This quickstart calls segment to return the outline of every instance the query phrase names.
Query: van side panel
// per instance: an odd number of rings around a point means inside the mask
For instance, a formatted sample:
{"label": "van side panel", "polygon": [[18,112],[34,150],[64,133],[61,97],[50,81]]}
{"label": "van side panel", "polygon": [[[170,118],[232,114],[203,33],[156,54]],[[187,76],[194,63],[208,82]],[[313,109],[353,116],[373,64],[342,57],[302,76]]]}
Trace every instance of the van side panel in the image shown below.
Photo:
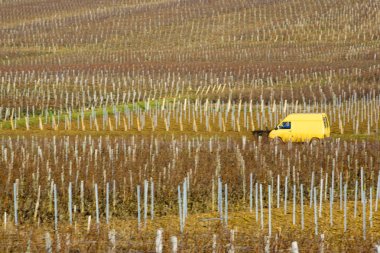
{"label": "van side panel", "polygon": [[322,139],[324,135],[324,128],[321,120],[308,120],[306,121],[296,121],[295,125],[298,126],[292,132],[294,141],[299,142],[304,142],[309,141],[313,138],[315,138]]}

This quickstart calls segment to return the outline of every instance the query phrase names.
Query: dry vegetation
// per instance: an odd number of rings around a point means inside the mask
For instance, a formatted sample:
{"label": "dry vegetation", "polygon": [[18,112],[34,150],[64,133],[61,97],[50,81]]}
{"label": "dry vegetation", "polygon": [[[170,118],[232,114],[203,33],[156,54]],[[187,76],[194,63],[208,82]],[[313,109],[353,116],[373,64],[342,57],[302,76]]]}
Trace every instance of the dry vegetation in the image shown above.
{"label": "dry vegetation", "polygon": [[[293,241],[297,241],[301,251],[326,252],[368,252],[380,243],[380,223],[378,207],[380,176],[380,5],[379,1],[303,0],[282,1],[240,0],[181,0],[177,1],[157,0],[71,1],[0,0],[0,211],[1,215],[0,252],[37,252],[45,250],[74,252],[115,251],[155,251],[157,229],[163,228],[163,245],[165,253],[173,247],[172,236],[176,236],[180,252],[281,252],[289,250]],[[291,112],[327,112],[331,123],[333,138],[322,145],[292,144],[275,145],[253,138],[250,131],[273,127]]]}

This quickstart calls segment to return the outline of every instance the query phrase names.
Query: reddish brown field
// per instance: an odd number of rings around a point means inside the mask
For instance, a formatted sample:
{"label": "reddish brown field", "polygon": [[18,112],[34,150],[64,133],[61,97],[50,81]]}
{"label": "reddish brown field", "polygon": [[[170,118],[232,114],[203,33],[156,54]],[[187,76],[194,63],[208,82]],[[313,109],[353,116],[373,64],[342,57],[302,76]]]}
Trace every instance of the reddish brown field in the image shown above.
{"label": "reddish brown field", "polygon": [[[177,237],[179,252],[281,252],[290,250],[292,242],[297,241],[300,252],[371,252],[380,241],[380,225],[378,215],[380,152],[380,5],[379,1],[307,0],[275,1],[247,0],[152,0],[72,1],[0,0],[0,252],[60,252],[158,252],[161,243],[164,252],[173,251],[172,235]],[[252,130],[273,129],[287,114],[296,112],[326,112],[331,124],[332,138],[316,145],[305,143],[274,143],[252,136]],[[163,231],[162,243],[156,236],[160,227]],[[138,186],[140,190],[140,214],[137,193]],[[181,229],[180,216],[185,218]]]}

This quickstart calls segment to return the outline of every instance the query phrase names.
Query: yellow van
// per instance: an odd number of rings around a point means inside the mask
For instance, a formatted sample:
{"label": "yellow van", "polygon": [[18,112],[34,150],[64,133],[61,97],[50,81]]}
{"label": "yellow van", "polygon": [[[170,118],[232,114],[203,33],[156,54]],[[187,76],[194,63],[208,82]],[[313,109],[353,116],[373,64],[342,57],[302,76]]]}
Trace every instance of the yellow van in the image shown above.
{"label": "yellow van", "polygon": [[274,140],[277,142],[310,142],[314,144],[325,138],[330,137],[330,127],[328,119],[326,113],[295,113],[289,115],[273,130],[269,134],[269,138]]}

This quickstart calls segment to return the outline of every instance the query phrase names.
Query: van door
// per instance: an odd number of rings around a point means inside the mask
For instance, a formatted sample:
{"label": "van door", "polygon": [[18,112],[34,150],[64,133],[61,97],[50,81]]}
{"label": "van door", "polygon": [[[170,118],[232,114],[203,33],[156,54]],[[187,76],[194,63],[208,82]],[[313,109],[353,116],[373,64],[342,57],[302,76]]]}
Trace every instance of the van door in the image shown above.
{"label": "van door", "polygon": [[292,123],[290,121],[286,121],[281,123],[278,128],[279,130],[279,135],[278,135],[282,140],[283,142],[287,142],[291,140],[292,138]]}

